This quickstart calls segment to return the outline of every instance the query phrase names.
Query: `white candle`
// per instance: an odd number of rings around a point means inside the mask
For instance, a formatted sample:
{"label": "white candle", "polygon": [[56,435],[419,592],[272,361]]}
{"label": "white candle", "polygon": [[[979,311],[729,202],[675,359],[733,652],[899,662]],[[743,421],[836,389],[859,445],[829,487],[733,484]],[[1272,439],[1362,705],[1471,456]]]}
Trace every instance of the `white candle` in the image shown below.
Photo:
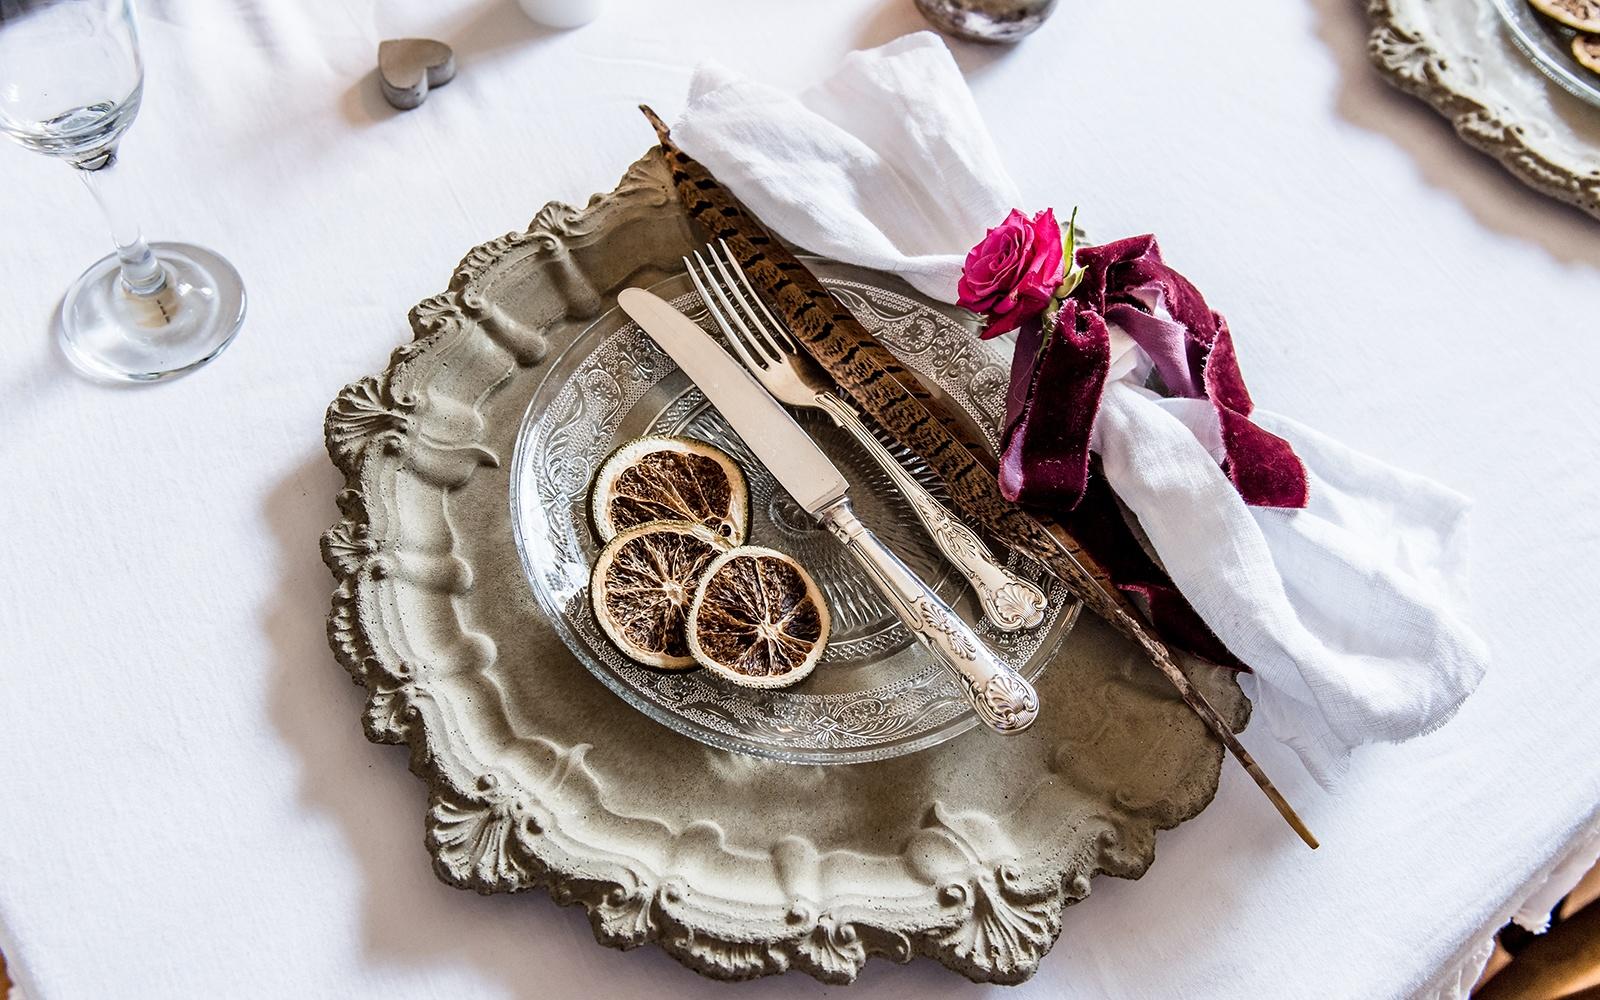
{"label": "white candle", "polygon": [[519,5],[532,20],[548,27],[561,29],[574,28],[587,23],[599,14],[605,0],[518,0]]}

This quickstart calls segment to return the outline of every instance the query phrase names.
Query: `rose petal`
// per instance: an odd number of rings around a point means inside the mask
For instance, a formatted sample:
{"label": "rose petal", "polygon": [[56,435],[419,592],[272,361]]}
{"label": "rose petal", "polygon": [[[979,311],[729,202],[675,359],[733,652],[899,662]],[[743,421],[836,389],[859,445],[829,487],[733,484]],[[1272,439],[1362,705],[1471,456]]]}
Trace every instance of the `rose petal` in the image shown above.
{"label": "rose petal", "polygon": [[992,331],[1014,329],[1018,319],[996,318],[1020,305],[1036,311],[1044,308],[1059,281],[1062,270],[1059,227],[1055,225],[1053,213],[1047,210],[1030,219],[1014,208],[1000,225],[989,230],[984,238],[967,253],[957,291],[957,303],[973,311],[991,314],[985,336],[997,335]]}

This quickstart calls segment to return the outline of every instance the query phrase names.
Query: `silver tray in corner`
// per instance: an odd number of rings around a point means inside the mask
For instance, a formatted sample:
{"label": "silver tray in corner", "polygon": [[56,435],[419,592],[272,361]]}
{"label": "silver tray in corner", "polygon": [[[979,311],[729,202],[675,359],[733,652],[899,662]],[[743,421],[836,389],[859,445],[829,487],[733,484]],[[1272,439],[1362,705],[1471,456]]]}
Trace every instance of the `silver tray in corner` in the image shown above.
{"label": "silver tray in corner", "polygon": [[1395,86],[1426,101],[1449,120],[1463,140],[1492,156],[1528,186],[1600,218],[1600,109],[1573,94],[1523,49],[1539,40],[1528,32],[1541,28],[1503,15],[1501,5],[1523,4],[1526,0],[1367,0],[1371,30],[1367,47],[1374,64]]}
{"label": "silver tray in corner", "polygon": [[[387,369],[348,385],[328,407],[327,450],[344,477],[339,520],[323,535],[322,553],[336,580],[327,633],[337,661],[367,693],[361,724],[372,741],[408,745],[411,768],[430,788],[425,837],[441,880],[483,893],[546,891],[558,904],[583,906],[599,943],[622,949],[651,943],[710,978],[739,979],[796,971],[839,984],[853,980],[872,955],[903,963],[924,955],[973,980],[1013,983],[1029,979],[1061,931],[1062,909],[1085,898],[1099,873],[1137,879],[1153,861],[1156,834],[1197,814],[1215,795],[1223,750],[1139,652],[1099,622],[1082,620],[1038,680],[1045,711],[1028,733],[1002,739],[974,730],[913,755],[835,767],[797,766],[713,748],[657,723],[626,703],[574,659],[532,593],[512,538],[509,495],[514,443],[529,403],[549,364],[611,308],[618,288],[667,281],[695,239],[654,156],[633,165],[617,188],[580,209],[552,203],[528,227],[471,250],[442,292],[411,311],[416,340],[396,348]],[[1189,664],[1195,683],[1236,728],[1249,708],[1231,672]]]}

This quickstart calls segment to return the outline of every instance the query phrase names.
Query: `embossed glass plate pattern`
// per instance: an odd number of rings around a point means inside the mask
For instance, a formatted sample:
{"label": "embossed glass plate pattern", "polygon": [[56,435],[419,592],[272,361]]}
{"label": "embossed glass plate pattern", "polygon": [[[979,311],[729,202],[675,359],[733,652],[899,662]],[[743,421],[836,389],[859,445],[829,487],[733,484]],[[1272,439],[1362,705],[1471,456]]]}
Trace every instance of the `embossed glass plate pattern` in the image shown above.
{"label": "embossed glass plate pattern", "polygon": [[[845,763],[893,757],[938,744],[977,724],[950,677],[909,636],[840,545],[782,490],[681,371],[625,316],[613,310],[600,318],[554,361],[531,401],[518,438],[511,476],[512,523],[523,564],[537,599],[579,661],[628,702],[665,725],[717,747],[800,763]],[[645,434],[680,434],[716,443],[735,457],[750,479],[752,498],[751,542],[791,553],[813,572],[833,614],[833,640],[814,674],[791,689],[762,691],[738,687],[704,671],[664,672],[633,663],[608,642],[594,617],[587,592],[590,570],[599,547],[588,514],[588,488],[601,462],[617,445]],[[936,307],[873,283],[871,272],[814,260],[823,279],[875,334],[994,447],[1008,378],[1004,355]],[[795,414],[850,480],[852,503],[865,522],[979,632],[980,637],[1031,680],[1040,673],[1075,620],[1078,603],[1037,568],[1014,558],[1012,569],[1048,588],[1051,609],[1039,628],[1006,634],[986,624],[961,578],[943,561],[907,504],[872,460],[818,412]],[[711,325],[685,276],[659,284],[655,290],[708,329]],[[912,459],[913,470],[937,496],[941,485]]]}

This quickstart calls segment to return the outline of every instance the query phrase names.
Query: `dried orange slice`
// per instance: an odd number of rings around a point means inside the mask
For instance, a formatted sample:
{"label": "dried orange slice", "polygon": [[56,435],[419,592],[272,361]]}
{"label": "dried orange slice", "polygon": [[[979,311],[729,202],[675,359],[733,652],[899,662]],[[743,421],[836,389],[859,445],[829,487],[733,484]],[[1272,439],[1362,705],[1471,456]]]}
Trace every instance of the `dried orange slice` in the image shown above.
{"label": "dried orange slice", "polygon": [[602,464],[591,490],[591,511],[598,538],[606,543],[628,528],[655,521],[685,521],[703,524],[736,546],[746,540],[750,516],[748,484],[742,471],[729,455],[709,443],[692,438],[657,436],[635,439],[619,447]]}
{"label": "dried orange slice", "polygon": [[627,529],[612,539],[599,554],[591,576],[590,596],[594,613],[603,630],[625,655],[644,665],[671,670],[685,669],[697,665],[687,643],[686,623],[698,583],[715,558],[729,548],[729,544],[708,527],[688,522],[654,522]]}
{"label": "dried orange slice", "polygon": [[1589,71],[1600,74],[1600,36],[1579,34],[1573,37],[1571,46],[1572,52],[1576,60]]}
{"label": "dried orange slice", "polygon": [[797,562],[781,552],[757,546],[742,546],[720,554],[705,570],[690,611],[687,640],[693,658],[713,672],[737,684],[762,688],[785,687],[800,681],[812,671],[826,648],[830,629],[830,615],[818,586]]}
{"label": "dried orange slice", "polygon": [[1529,0],[1530,4],[1539,12],[1565,25],[1581,31],[1600,32],[1600,3],[1595,0]]}

